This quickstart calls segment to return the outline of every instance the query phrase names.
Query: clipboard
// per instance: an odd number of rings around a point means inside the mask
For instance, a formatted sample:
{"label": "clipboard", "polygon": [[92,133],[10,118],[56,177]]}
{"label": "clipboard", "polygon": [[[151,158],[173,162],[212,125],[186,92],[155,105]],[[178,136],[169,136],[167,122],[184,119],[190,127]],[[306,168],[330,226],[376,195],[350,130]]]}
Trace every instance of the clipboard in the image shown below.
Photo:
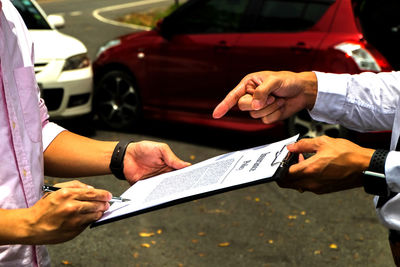
{"label": "clipboard", "polygon": [[[274,151],[275,154],[271,156],[271,167],[275,167],[276,169],[273,175],[263,178],[241,182],[237,184],[231,184],[227,186],[217,187],[205,191],[194,193],[189,193],[183,196],[179,196],[175,199],[170,199],[166,201],[161,201],[153,205],[146,206],[130,209],[129,204],[118,204],[114,203],[110,209],[113,209],[110,214],[106,212],[101,219],[91,224],[91,228],[128,218],[134,216],[153,211],[199,199],[239,189],[275,181],[284,178],[287,174],[290,166],[297,162],[298,156],[299,155],[291,153],[286,150],[286,146],[288,143],[292,143],[298,140],[299,135],[285,140],[291,140],[286,143],[282,141],[285,144],[278,150]],[[209,160],[222,160],[229,157],[231,153],[236,153],[236,151],[222,155],[221,155]],[[146,183],[151,187],[154,178],[149,178],[149,181],[142,184],[142,188],[145,188]],[[130,198],[127,195],[129,190],[135,190],[135,184],[123,194],[120,196]],[[233,168],[239,169],[241,168],[240,164],[236,164]],[[263,146],[259,146],[266,150],[270,144]],[[163,175],[171,176],[175,172],[171,172]],[[156,179],[160,179],[162,183],[162,177],[155,177]],[[255,165],[261,157],[259,157],[257,161],[252,163]],[[259,153],[266,158],[265,153]],[[253,148],[254,151],[260,148],[258,147]],[[126,212],[122,212],[123,208],[127,210]],[[117,206],[113,205],[119,205],[120,209],[119,211]],[[144,191],[139,188],[138,191]],[[180,170],[176,171],[177,172],[183,172]],[[242,162],[246,162],[243,158]],[[133,200],[134,204],[137,202]],[[287,153],[283,155],[282,153]]]}

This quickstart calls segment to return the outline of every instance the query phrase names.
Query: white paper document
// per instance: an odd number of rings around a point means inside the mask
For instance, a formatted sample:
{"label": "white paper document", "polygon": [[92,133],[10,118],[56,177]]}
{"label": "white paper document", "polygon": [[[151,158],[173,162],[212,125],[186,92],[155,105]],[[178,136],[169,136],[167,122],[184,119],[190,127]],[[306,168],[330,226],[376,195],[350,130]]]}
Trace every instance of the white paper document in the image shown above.
{"label": "white paper document", "polygon": [[263,180],[267,181],[273,178],[281,163],[288,153],[286,145],[296,142],[299,135],[274,143],[252,148],[220,155],[182,169],[166,173],[144,180],[137,182],[121,195],[121,197],[131,199],[131,202],[113,203],[109,209],[94,225],[105,223],[110,220],[114,220],[131,216],[156,207],[182,199],[198,196],[209,193],[221,191],[241,185],[245,185],[259,180]]}

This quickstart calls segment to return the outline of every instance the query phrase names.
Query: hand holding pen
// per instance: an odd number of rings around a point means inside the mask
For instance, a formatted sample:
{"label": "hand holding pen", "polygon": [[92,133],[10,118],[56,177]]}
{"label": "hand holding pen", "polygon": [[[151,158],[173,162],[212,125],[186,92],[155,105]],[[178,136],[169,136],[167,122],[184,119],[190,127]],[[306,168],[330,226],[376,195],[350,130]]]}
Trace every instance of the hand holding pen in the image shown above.
{"label": "hand holding pen", "polygon": [[[62,189],[60,187],[56,187],[48,185],[43,185],[42,187],[42,191],[45,192],[54,192],[60,190],[58,189]],[[127,202],[131,201],[130,199],[119,197],[113,197],[107,202],[111,203],[118,202]]]}
{"label": "hand holding pen", "polygon": [[20,244],[51,244],[64,242],[73,238],[83,231],[89,225],[100,218],[103,214],[110,206],[109,202],[112,198],[111,193],[105,190],[97,189],[77,181],[67,182],[54,185],[61,188],[54,192],[46,194],[34,205],[26,210],[27,218],[27,225],[23,240]]}

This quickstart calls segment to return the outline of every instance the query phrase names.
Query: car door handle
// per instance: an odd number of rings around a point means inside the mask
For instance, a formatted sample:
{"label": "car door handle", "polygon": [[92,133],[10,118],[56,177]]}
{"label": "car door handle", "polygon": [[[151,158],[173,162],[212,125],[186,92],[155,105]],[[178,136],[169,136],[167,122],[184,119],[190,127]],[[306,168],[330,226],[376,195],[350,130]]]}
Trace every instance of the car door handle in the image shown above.
{"label": "car door handle", "polygon": [[216,46],[215,44],[215,49],[218,50],[227,50],[231,48],[230,44],[229,46],[228,44],[225,40],[221,40]]}
{"label": "car door handle", "polygon": [[300,53],[309,52],[313,49],[304,42],[298,42],[296,45],[291,47],[291,50],[296,53]]}

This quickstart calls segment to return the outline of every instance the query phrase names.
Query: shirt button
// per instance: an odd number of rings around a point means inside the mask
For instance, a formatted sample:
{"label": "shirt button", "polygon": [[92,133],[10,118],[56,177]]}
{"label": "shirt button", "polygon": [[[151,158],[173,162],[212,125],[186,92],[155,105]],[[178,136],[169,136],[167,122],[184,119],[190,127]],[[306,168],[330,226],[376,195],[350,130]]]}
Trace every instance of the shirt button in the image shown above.
{"label": "shirt button", "polygon": [[16,125],[16,124],[13,120],[12,125],[13,131],[15,129]]}
{"label": "shirt button", "polygon": [[27,175],[27,173],[25,169],[23,169],[23,176],[26,177]]}

